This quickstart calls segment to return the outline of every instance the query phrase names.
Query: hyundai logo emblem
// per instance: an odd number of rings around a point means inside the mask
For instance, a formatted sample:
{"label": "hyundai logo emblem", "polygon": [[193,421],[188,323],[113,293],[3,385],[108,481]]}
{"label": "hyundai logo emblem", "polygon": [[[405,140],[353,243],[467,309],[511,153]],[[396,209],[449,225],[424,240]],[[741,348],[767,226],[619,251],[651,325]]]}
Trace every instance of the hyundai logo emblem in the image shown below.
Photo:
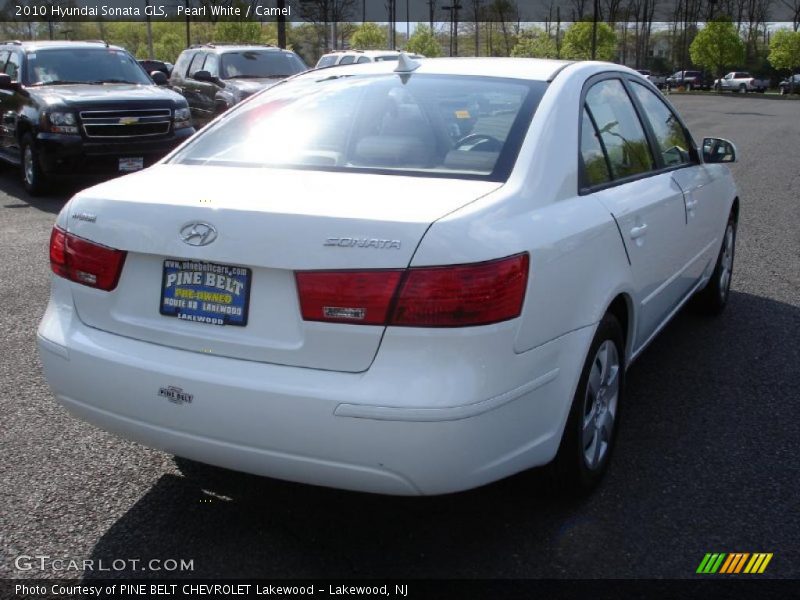
{"label": "hyundai logo emblem", "polygon": [[180,231],[180,238],[185,243],[194,246],[203,246],[211,244],[217,237],[217,231],[214,226],[205,222],[195,221],[183,226]]}

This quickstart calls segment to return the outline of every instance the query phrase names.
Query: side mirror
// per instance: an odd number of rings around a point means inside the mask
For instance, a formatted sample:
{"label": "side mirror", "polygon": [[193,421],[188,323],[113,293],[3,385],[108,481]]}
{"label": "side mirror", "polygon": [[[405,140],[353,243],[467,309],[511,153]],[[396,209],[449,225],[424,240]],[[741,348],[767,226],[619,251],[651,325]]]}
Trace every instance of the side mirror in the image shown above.
{"label": "side mirror", "polygon": [[8,89],[6,90],[14,89],[15,85],[12,79],[8,74],[4,73],[0,73],[0,89]]}
{"label": "side mirror", "polygon": [[703,138],[702,151],[703,159],[705,163],[731,163],[736,161],[736,147],[731,141],[720,138]]}
{"label": "side mirror", "polygon": [[151,77],[155,83],[159,86],[163,86],[168,84],[168,79],[166,75],[161,71],[156,70],[150,73]]}
{"label": "side mirror", "polygon": [[192,76],[194,80],[204,82],[216,83],[218,79],[211,75],[209,71],[203,70],[195,72],[193,76]]}

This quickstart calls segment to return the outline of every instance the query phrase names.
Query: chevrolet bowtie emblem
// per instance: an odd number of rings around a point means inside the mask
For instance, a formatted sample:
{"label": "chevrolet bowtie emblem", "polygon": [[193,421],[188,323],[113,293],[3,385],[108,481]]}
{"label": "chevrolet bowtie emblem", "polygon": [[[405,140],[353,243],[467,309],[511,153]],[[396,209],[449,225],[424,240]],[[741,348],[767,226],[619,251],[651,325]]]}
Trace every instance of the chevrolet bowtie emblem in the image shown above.
{"label": "chevrolet bowtie emblem", "polygon": [[119,119],[119,124],[124,125],[128,125],[135,124],[139,122],[139,118],[137,117],[123,117]]}

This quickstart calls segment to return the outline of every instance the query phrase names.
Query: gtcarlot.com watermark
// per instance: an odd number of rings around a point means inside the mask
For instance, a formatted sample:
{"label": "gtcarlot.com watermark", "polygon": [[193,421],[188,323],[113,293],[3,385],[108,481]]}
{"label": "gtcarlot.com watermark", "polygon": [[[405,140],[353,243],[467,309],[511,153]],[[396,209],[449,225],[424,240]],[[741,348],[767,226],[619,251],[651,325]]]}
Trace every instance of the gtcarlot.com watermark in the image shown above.
{"label": "gtcarlot.com watermark", "polygon": [[54,557],[47,555],[23,555],[16,556],[13,562],[16,570],[24,572],[49,572],[53,573],[68,572],[118,572],[123,571],[148,572],[189,572],[194,571],[194,559],[153,558],[144,560],[137,558],[122,558],[110,560],[100,559],[74,559]]}

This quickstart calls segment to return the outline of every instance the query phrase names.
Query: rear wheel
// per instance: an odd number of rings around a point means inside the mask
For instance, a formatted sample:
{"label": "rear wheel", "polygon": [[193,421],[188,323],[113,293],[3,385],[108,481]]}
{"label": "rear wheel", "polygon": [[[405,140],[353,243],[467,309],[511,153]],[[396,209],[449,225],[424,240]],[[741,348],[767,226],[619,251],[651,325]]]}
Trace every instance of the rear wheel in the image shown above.
{"label": "rear wheel", "polygon": [[607,469],[614,447],[624,389],[625,375],[625,361],[623,331],[617,319],[612,314],[606,314],[600,322],[589,350],[572,404],[557,456],[552,465],[556,485],[561,489],[570,493],[581,495],[589,492],[598,484]]}
{"label": "rear wheel", "polygon": [[781,88],[780,86],[780,95],[787,95],[788,93],[788,88],[782,86]]}
{"label": "rear wheel", "polygon": [[747,88],[745,84],[740,84],[739,88],[739,92],[744,94],[747,93]]}
{"label": "rear wheel", "polygon": [[692,91],[693,88],[693,84],[691,82],[687,82],[686,87],[686,91]]}
{"label": "rear wheel", "polygon": [[47,180],[40,166],[38,153],[32,137],[28,132],[23,137],[20,144],[21,156],[21,172],[24,186],[27,192],[32,195],[39,195],[45,192],[47,188]]}
{"label": "rear wheel", "polygon": [[720,251],[714,271],[706,287],[696,295],[693,301],[694,307],[701,313],[713,315],[720,314],[724,309],[728,301],[733,271],[737,225],[732,214],[727,223]]}

